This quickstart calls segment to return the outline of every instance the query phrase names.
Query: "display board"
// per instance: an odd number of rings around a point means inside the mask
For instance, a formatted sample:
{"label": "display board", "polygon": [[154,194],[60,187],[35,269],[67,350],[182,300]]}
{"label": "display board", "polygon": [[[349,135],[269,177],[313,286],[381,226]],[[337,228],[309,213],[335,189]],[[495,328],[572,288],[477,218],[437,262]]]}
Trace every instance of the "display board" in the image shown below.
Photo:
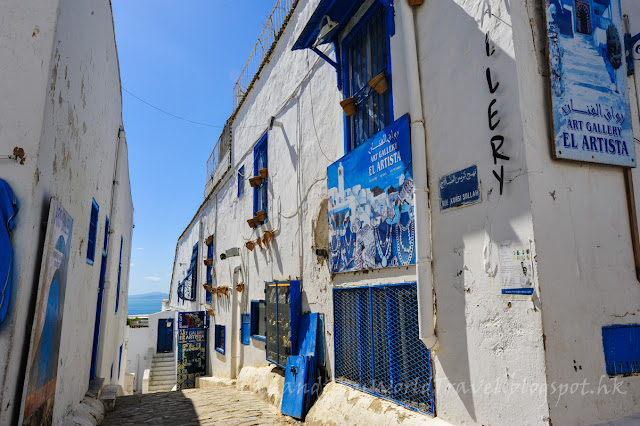
{"label": "display board", "polygon": [[60,340],[63,316],[70,245],[73,225],[73,220],[57,199],[51,199],[38,288],[36,306],[25,379],[26,396],[23,402],[23,425],[52,424],[60,347]]}
{"label": "display board", "polygon": [[625,61],[624,35],[620,0],[546,0],[546,9],[549,56],[549,71],[554,140],[553,151],[556,158],[635,167],[636,159],[631,119]]}
{"label": "display board", "polygon": [[329,227],[330,266],[333,273],[355,271],[415,264],[415,226],[409,116],[405,115],[328,167]]}
{"label": "display board", "polygon": [[266,283],[265,291],[266,299],[266,360],[284,368],[288,356],[297,354],[297,347],[299,320],[301,311],[300,292],[300,281],[294,280],[290,281]]}
{"label": "display board", "polygon": [[178,343],[177,390],[195,388],[196,383],[196,378],[206,375],[207,322],[207,318],[204,312],[180,312],[178,315]]}

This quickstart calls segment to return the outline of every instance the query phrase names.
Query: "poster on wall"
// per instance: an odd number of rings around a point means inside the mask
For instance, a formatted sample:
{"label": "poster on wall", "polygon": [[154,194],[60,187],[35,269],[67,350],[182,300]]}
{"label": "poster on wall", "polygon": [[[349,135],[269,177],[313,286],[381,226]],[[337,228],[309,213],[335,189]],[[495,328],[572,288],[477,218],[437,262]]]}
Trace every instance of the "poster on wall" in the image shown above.
{"label": "poster on wall", "polygon": [[508,242],[504,242],[499,245],[500,278],[501,284],[501,294],[506,297],[517,296],[523,296],[528,298],[534,294],[533,279],[533,264],[530,246],[527,244]]}
{"label": "poster on wall", "polygon": [[409,117],[405,115],[328,167],[329,229],[330,266],[333,273],[356,271],[408,265],[415,263],[415,227]]}
{"label": "poster on wall", "polygon": [[37,299],[25,380],[26,398],[24,398],[23,425],[52,424],[60,344],[61,329],[64,309],[64,303],[73,220],[56,198],[51,199],[44,249],[39,280]]}
{"label": "poster on wall", "polygon": [[630,112],[625,60],[624,38],[620,0],[546,0],[547,32],[548,36],[550,83],[554,137],[554,154],[556,158],[635,167],[636,159]]}
{"label": "poster on wall", "polygon": [[201,311],[195,312],[182,312],[178,313],[177,372],[177,390],[195,388],[197,378],[206,375],[206,357],[207,335],[207,327],[205,313]]}

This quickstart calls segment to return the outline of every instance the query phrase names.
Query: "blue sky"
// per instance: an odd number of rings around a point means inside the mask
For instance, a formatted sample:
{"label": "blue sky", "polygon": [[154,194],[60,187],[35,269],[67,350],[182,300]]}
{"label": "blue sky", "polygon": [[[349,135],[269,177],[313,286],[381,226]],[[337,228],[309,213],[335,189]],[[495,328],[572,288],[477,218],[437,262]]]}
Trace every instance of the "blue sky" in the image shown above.
{"label": "blue sky", "polygon": [[[123,88],[159,108],[194,121],[223,126],[232,111],[232,89],[274,5],[276,0],[248,0],[234,1],[210,0],[189,0],[180,2],[163,0],[112,0],[122,84]],[[127,136],[132,194],[135,207],[129,294],[137,294],[158,291],[168,292],[169,288],[177,239],[189,223],[204,198],[204,186],[206,178],[206,162],[221,132],[220,128],[198,126],[166,115],[146,105],[123,91],[123,119]]]}

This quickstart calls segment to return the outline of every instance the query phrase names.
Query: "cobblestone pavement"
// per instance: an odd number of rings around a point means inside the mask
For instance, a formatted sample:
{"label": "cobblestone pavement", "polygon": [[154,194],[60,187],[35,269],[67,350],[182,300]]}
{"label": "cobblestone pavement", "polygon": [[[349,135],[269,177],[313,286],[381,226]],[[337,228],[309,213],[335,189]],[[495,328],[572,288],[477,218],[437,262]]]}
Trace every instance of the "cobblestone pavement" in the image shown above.
{"label": "cobblestone pavement", "polygon": [[221,386],[213,388],[193,389],[175,392],[167,392],[127,396],[117,398],[115,411],[108,414],[102,425],[264,425],[302,424],[289,417],[284,416],[274,407],[256,397],[253,393],[237,390],[233,387]]}

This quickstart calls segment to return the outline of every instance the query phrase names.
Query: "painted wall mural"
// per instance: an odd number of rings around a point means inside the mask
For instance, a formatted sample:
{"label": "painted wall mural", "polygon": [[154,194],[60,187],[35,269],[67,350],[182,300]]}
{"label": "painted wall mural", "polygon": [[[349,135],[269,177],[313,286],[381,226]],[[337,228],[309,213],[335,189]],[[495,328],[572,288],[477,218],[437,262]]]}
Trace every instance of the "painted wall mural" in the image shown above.
{"label": "painted wall mural", "polygon": [[550,80],[554,131],[554,155],[558,158],[635,167],[636,159],[628,97],[620,0],[546,0],[547,28],[548,35]]}
{"label": "painted wall mural", "polygon": [[38,290],[36,309],[28,361],[27,373],[25,379],[27,392],[24,404],[24,425],[39,425],[52,423],[60,344],[60,339],[64,307],[64,302],[73,220],[57,199],[52,198],[50,208]]}
{"label": "painted wall mural", "polygon": [[415,263],[415,226],[409,118],[405,115],[328,167],[329,227],[330,266],[333,273],[402,266]]}

